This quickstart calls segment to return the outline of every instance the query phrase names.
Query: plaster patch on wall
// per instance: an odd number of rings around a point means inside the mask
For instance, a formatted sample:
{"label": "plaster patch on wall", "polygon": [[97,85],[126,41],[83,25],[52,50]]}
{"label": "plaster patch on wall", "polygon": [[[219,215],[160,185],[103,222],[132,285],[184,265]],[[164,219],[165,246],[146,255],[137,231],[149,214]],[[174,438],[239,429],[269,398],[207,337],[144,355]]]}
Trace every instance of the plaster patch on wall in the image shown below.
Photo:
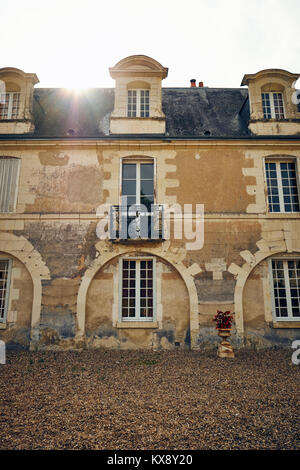
{"label": "plaster patch on wall", "polygon": [[205,267],[206,271],[211,271],[213,275],[213,280],[222,280],[223,278],[223,272],[226,271],[227,266],[224,258],[212,258],[210,263],[205,263]]}
{"label": "plaster patch on wall", "polygon": [[264,154],[259,152],[254,155],[249,151],[245,153],[245,159],[253,159],[253,167],[242,168],[243,175],[253,177],[256,179],[256,183],[253,185],[247,185],[246,188],[248,194],[255,197],[255,203],[249,204],[246,209],[247,213],[264,213],[266,210],[266,203],[264,177],[263,169],[262,158]]}

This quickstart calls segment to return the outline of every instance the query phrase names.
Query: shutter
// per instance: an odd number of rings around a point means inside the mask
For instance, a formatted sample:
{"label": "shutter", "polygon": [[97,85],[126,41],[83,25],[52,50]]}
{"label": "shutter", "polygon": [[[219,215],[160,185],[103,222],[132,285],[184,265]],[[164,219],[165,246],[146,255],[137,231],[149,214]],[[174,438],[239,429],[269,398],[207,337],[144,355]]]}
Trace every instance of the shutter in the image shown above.
{"label": "shutter", "polygon": [[0,212],[12,212],[15,210],[16,202],[17,191],[19,170],[19,164],[20,160],[16,158],[10,157],[1,157],[0,160]]}

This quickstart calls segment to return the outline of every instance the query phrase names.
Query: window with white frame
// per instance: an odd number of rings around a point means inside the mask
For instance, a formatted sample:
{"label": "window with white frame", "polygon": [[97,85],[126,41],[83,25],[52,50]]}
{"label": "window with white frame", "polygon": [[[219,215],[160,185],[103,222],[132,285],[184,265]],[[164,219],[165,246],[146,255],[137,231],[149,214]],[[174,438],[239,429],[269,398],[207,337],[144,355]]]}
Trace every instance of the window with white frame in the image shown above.
{"label": "window with white frame", "polygon": [[149,99],[150,95],[149,90],[137,89],[128,90],[128,104],[127,113],[128,117],[150,117],[150,112]]}
{"label": "window with white frame", "polygon": [[297,166],[295,161],[266,161],[265,164],[268,198],[269,212],[300,212],[299,201],[299,197],[297,175]]}
{"label": "window with white frame", "polygon": [[9,295],[9,290],[11,271],[11,260],[0,259],[0,322],[5,324],[7,314]]}
{"label": "window with white frame", "polygon": [[8,157],[0,157],[0,212],[11,212],[15,211],[16,205],[18,185],[19,174],[20,160],[14,157]]}
{"label": "window with white frame", "polygon": [[[123,228],[127,227],[127,236],[131,239],[130,228],[130,225],[134,231],[133,238],[135,233],[143,238],[147,238],[151,236],[151,227],[153,214],[154,194],[154,163],[150,161],[140,162],[128,162],[124,161],[122,165],[122,186],[121,190],[122,198],[122,214],[126,215],[126,222],[122,217]],[[126,214],[124,212],[126,209]]]}
{"label": "window with white frame", "polygon": [[282,93],[278,92],[270,92],[266,93],[262,93],[262,101],[264,117],[266,119],[284,119],[285,117],[283,98]]}
{"label": "window with white frame", "polygon": [[121,300],[121,321],[153,321],[154,317],[154,313],[155,276],[155,259],[120,259],[121,285],[120,294]]}
{"label": "window with white frame", "polygon": [[300,321],[300,259],[271,259],[271,266],[273,302],[273,306],[274,318],[277,320],[281,320],[290,321],[288,320]]}
{"label": "window with white frame", "polygon": [[0,93],[0,119],[3,120],[14,119],[18,119],[19,113],[20,92],[8,92],[6,93]]}

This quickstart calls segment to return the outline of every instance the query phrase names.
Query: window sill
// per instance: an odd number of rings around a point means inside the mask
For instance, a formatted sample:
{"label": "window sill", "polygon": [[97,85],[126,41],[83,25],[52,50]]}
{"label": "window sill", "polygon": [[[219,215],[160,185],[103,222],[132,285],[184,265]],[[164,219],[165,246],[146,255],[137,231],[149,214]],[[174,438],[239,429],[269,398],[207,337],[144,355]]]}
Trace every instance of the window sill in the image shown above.
{"label": "window sill", "polygon": [[289,212],[291,213],[283,212],[279,212],[275,213],[267,212],[266,215],[266,217],[271,218],[299,218],[300,214],[300,212]]}
{"label": "window sill", "polygon": [[7,323],[0,323],[0,330],[7,329]]}
{"label": "window sill", "polygon": [[299,321],[280,321],[272,323],[272,327],[275,329],[279,329],[280,328],[284,329],[289,328],[300,328],[300,318]]}
{"label": "window sill", "polygon": [[300,119],[298,118],[283,118],[279,119],[275,118],[262,118],[264,117],[257,119],[252,119],[248,122],[251,123],[262,122],[269,123],[267,122],[279,123],[283,123],[296,122],[296,123],[300,122]]}
{"label": "window sill", "polygon": [[154,121],[165,121],[165,117],[163,116],[151,116],[143,117],[137,116],[133,117],[125,116],[111,116],[111,120],[131,120]]}
{"label": "window sill", "polygon": [[154,322],[150,321],[149,322],[137,321],[124,321],[122,322],[117,322],[116,328],[136,329],[154,329],[158,328],[158,322]]}

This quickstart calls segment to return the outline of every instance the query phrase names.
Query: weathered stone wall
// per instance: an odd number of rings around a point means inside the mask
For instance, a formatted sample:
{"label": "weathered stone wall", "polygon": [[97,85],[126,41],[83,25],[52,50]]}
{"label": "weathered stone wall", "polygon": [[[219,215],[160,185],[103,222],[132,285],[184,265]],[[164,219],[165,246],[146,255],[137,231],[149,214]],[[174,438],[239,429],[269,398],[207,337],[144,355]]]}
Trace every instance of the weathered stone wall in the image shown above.
{"label": "weathered stone wall", "polygon": [[118,321],[118,296],[119,258],[115,259],[97,272],[91,283],[87,294],[86,309],[86,330],[88,347],[95,347],[108,346],[119,349],[140,348],[170,349],[176,347],[189,348],[190,344],[189,331],[189,299],[186,287],[178,272],[168,264],[156,259],[156,314],[154,322],[123,322],[123,324]]}
{"label": "weathered stone wall", "polygon": [[[292,342],[300,337],[300,333],[299,329],[300,325],[293,322],[274,322],[272,317],[271,300],[271,288],[269,276],[269,272],[268,259],[261,262],[253,269],[248,278],[244,288],[243,304],[244,310],[244,323],[245,333],[244,337],[246,346],[255,349],[280,346],[287,347],[291,347]],[[299,253],[294,253],[295,256],[299,256]]]}
{"label": "weathered stone wall", "polygon": [[[0,330],[1,336],[28,348],[30,333],[32,344],[47,348],[68,347],[144,347],[167,348],[179,343],[181,347],[204,348],[215,347],[218,341],[212,318],[218,309],[236,311],[236,323],[232,340],[236,346],[242,345],[245,337],[248,347],[267,347],[286,344],[297,335],[297,329],[273,324],[270,303],[270,296],[265,287],[269,280],[266,268],[267,258],[276,253],[300,253],[300,222],[298,214],[268,214],[264,177],[264,157],[271,155],[288,155],[300,158],[300,150],[290,148],[278,149],[274,143],[268,151],[261,148],[250,148],[248,144],[215,144],[213,149],[209,144],[194,143],[190,145],[131,143],[106,146],[92,143],[84,147],[61,144],[54,148],[38,145],[28,148],[0,148],[0,155],[16,156],[21,159],[19,190],[16,213],[12,214],[0,214],[0,243],[4,235],[0,249],[9,256],[20,253],[14,263],[28,262],[31,250],[36,261],[30,260],[30,266],[21,268],[19,282],[23,283],[24,312],[18,316],[14,328],[8,325]],[[95,231],[99,219],[96,215],[97,207],[103,203],[119,204],[120,190],[120,162],[122,158],[140,158],[152,158],[156,165],[156,202],[160,204],[194,204],[204,204],[204,245],[194,250],[187,250],[187,238],[128,246],[99,240]],[[126,328],[118,323],[118,292],[115,286],[115,280],[118,273],[118,257],[128,252],[133,256],[143,252],[157,258],[157,277],[159,281],[158,324],[156,328]],[[20,244],[28,241],[26,258],[22,254]],[[15,279],[10,296],[13,303],[17,283]],[[12,243],[4,237],[11,233]],[[12,312],[22,308],[23,301]]]}

